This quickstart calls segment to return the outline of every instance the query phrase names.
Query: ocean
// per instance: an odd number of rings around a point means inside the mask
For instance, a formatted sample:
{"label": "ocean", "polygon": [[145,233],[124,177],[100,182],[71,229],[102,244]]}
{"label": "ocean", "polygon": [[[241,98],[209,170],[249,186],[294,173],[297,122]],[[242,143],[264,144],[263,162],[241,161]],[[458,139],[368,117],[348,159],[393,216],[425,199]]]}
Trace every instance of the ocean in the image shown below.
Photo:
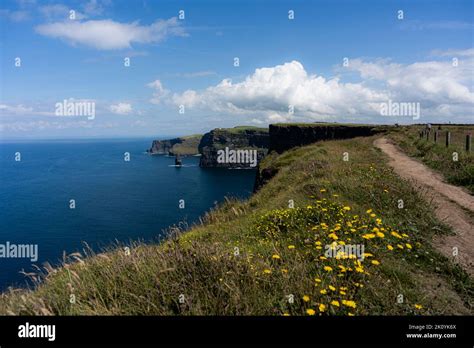
{"label": "ocean", "polygon": [[[4,290],[9,286],[27,286],[26,277],[19,273],[22,269],[29,272],[33,270],[32,263],[40,266],[46,261],[56,266],[64,254],[82,250],[84,241],[97,252],[117,241],[127,243],[134,240],[156,243],[168,227],[183,222],[190,225],[198,221],[200,216],[226,197],[248,198],[253,188],[255,170],[233,170],[218,168],[199,168],[199,157],[185,157],[181,168],[174,167],[174,158],[162,155],[149,155],[144,151],[151,146],[151,139],[109,140],[38,141],[37,142],[0,143],[0,249],[8,243],[15,245],[25,244],[37,246],[37,259],[34,263],[31,258],[0,257],[0,290]],[[126,153],[130,153],[130,160],[126,161]]]}

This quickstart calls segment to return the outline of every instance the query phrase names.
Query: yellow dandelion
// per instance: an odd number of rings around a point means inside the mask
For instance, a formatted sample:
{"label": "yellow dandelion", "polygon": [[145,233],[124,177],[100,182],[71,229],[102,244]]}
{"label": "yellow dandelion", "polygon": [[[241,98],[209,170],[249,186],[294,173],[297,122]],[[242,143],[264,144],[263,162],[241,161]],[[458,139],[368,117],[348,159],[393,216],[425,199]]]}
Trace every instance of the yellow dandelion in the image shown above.
{"label": "yellow dandelion", "polygon": [[302,298],[304,302],[309,302],[310,301],[310,297],[308,295],[304,295]]}
{"label": "yellow dandelion", "polygon": [[405,244],[408,249],[412,249],[412,248],[411,244],[407,243]]}
{"label": "yellow dandelion", "polygon": [[306,313],[311,316],[315,314],[316,313],[314,309],[308,309],[307,308]]}
{"label": "yellow dandelion", "polygon": [[295,246],[293,245],[288,245],[288,249],[295,249]]}
{"label": "yellow dandelion", "polygon": [[283,313],[283,316],[290,316],[290,314],[288,313]]}
{"label": "yellow dandelion", "polygon": [[423,306],[419,304],[415,304],[414,307],[417,309],[422,309],[423,307]]}
{"label": "yellow dandelion", "polygon": [[389,250],[393,250],[394,249],[393,246],[389,245],[387,245],[387,247]]}
{"label": "yellow dandelion", "polygon": [[328,266],[325,266],[324,269],[325,271],[330,272],[333,270],[332,267]]}
{"label": "yellow dandelion", "polygon": [[321,194],[322,193],[326,192],[326,189],[320,189]]}
{"label": "yellow dandelion", "polygon": [[372,211],[374,210],[370,209],[365,212],[368,214],[372,213]]}
{"label": "yellow dandelion", "polygon": [[340,305],[338,301],[337,300],[333,300],[332,302],[331,300],[331,305],[335,306],[340,307]]}
{"label": "yellow dandelion", "polygon": [[327,290],[323,289],[319,291],[321,292],[320,293],[324,295],[325,294],[327,294]]}
{"label": "yellow dandelion", "polygon": [[315,282],[321,283],[321,279],[317,278],[313,279],[315,280]]}
{"label": "yellow dandelion", "polygon": [[375,265],[379,265],[380,263],[380,262],[376,260],[372,260],[371,263]]}
{"label": "yellow dandelion", "polygon": [[355,301],[349,300],[343,300],[341,301],[343,305],[353,308],[356,308],[356,304]]}
{"label": "yellow dandelion", "polygon": [[320,312],[324,312],[326,310],[326,306],[324,304],[320,304],[319,306],[319,310]]}
{"label": "yellow dandelion", "polygon": [[336,289],[334,286],[330,285],[329,284],[328,288],[333,291],[337,290]]}
{"label": "yellow dandelion", "polygon": [[279,255],[275,254],[271,256],[273,257],[271,258],[276,259],[280,259],[281,257]]}
{"label": "yellow dandelion", "polygon": [[262,272],[265,274],[270,274],[271,272],[271,270],[270,269],[266,269]]}
{"label": "yellow dandelion", "polygon": [[348,211],[352,210],[351,209],[349,206],[345,206],[344,205],[343,210]]}

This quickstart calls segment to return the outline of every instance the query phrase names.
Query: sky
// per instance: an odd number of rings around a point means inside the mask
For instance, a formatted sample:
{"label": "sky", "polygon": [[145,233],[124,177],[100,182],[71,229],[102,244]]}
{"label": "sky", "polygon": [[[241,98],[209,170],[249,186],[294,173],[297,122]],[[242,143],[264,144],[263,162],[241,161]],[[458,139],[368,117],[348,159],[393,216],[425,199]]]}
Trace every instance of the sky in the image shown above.
{"label": "sky", "polygon": [[435,122],[474,123],[474,94],[473,1],[387,1],[373,0],[283,1],[249,1],[93,0],[79,1],[1,0],[0,9],[0,139],[131,137],[150,137],[173,136],[205,132],[213,128],[249,125],[265,127],[270,123],[287,122],[416,123]]}

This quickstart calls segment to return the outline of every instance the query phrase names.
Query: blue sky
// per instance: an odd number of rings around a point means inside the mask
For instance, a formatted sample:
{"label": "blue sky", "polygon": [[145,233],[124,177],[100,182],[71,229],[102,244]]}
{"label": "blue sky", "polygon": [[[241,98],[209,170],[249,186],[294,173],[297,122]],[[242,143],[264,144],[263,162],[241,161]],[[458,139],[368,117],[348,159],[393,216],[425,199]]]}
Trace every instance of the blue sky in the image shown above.
{"label": "blue sky", "polygon": [[[473,1],[187,1],[117,1],[111,0],[65,1],[2,1],[0,8],[1,32],[0,93],[0,138],[126,137],[179,135],[207,131],[212,128],[245,124],[265,126],[272,122],[320,121],[387,123],[434,122],[472,122],[474,101],[473,84]],[[95,103],[95,115],[93,119],[81,115],[57,116],[54,105],[63,101]],[[389,101],[395,103],[420,103],[421,115],[380,115],[380,105]],[[130,57],[131,66],[124,67],[124,57]],[[184,10],[185,19],[178,19],[179,10]],[[294,10],[294,19],[288,19],[288,10]],[[240,66],[234,67],[234,57],[239,57]],[[77,18],[69,19],[70,10],[74,10]],[[15,58],[21,58],[21,67],[15,66]],[[342,65],[345,57],[349,60],[347,66]]]}

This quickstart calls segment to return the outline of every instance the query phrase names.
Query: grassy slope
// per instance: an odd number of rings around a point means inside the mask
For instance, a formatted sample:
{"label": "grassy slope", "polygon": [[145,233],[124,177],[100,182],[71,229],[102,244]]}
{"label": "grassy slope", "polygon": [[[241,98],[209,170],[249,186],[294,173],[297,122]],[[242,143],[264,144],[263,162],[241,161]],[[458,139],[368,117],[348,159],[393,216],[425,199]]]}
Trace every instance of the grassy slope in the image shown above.
{"label": "grassy slope", "polygon": [[188,136],[180,137],[182,139],[182,143],[175,144],[172,148],[171,151],[174,155],[195,155],[199,153],[198,148],[198,146],[201,140],[202,136],[201,134],[195,134],[197,135],[192,135]]}
{"label": "grassy slope", "polygon": [[[0,296],[0,313],[21,314],[82,314],[243,315],[247,314],[270,315],[305,315],[310,308],[319,314],[464,314],[472,311],[473,282],[466,274],[433,250],[429,242],[433,233],[451,233],[448,229],[434,218],[431,210],[412,189],[387,169],[383,155],[371,145],[373,138],[360,138],[351,140],[324,142],[289,151],[281,155],[271,154],[264,161],[263,166],[279,167],[279,173],[255,195],[245,202],[230,201],[205,215],[202,224],[181,235],[177,233],[161,246],[136,244],[129,256],[120,248],[82,260],[78,255],[69,257],[63,269],[45,271],[48,279],[33,292],[13,291]],[[364,243],[369,254],[359,266],[351,259],[321,259],[325,245],[334,241],[334,236],[348,243]],[[349,162],[342,161],[342,152],[349,152]],[[289,199],[294,200],[296,209],[287,209]],[[399,209],[396,202],[403,198],[405,209]],[[398,294],[404,295],[404,303],[397,303]],[[70,294],[75,294],[76,303],[70,304]],[[375,236],[374,227],[385,237]]]}
{"label": "grassy slope", "polygon": [[[474,149],[468,154],[465,150],[465,138],[468,131],[474,134],[474,126],[443,126],[440,132],[440,138],[437,143],[434,143],[432,134],[430,140],[420,139],[418,133],[424,126],[418,127],[403,127],[392,133],[391,136],[404,151],[411,156],[418,158],[426,165],[440,172],[446,179],[450,183],[467,188],[474,195]],[[447,129],[451,132],[451,144],[449,148],[445,148],[445,133]],[[453,161],[453,152],[457,152],[459,155],[458,161]],[[433,130],[437,129],[433,125]]]}

